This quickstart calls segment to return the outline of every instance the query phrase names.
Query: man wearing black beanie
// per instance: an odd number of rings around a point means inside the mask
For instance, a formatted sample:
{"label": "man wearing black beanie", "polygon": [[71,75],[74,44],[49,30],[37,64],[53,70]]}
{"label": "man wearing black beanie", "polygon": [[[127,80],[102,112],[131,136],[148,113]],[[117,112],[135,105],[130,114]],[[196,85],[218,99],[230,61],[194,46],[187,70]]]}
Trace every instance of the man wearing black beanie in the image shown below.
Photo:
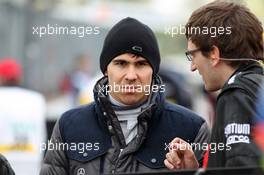
{"label": "man wearing black beanie", "polygon": [[[106,37],[100,58],[100,68],[104,76],[96,84],[94,88],[94,94],[95,102],[64,113],[55,126],[50,143],[54,145],[78,145],[76,149],[63,149],[48,150],[45,157],[40,175],[53,174],[97,174],[122,173],[137,172],[155,172],[166,169],[164,163],[166,153],[169,151],[169,143],[176,137],[184,138],[190,143],[201,144],[207,142],[208,134],[208,130],[205,121],[201,118],[187,109],[179,106],[171,104],[164,100],[164,94],[165,88],[157,73],[158,73],[160,62],[160,56],[157,41],[153,32],[149,27],[135,19],[131,18],[125,18],[119,22],[111,29]],[[203,150],[190,150],[190,152],[195,154],[195,157],[198,161],[194,163],[198,168],[199,162],[203,156]]]}
{"label": "man wearing black beanie", "polygon": [[100,60],[100,67],[102,72],[105,73],[107,65],[110,63],[113,58],[124,53],[129,53],[137,55],[142,57],[146,59],[150,64],[153,70],[154,74],[158,73],[160,62],[160,55],[157,41],[154,34],[150,28],[146,25],[132,18],[125,18],[119,22],[111,29],[106,38],[104,44],[103,49],[101,53]]}

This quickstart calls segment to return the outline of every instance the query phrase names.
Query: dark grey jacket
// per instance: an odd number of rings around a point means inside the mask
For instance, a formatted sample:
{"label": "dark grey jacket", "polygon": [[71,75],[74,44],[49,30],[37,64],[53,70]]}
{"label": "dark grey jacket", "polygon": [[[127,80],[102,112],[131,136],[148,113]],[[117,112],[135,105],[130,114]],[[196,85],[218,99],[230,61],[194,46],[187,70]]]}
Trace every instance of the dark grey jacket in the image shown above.
{"label": "dark grey jacket", "polygon": [[15,174],[9,163],[4,156],[0,154],[0,175],[15,175]]}
{"label": "dark grey jacket", "polygon": [[[51,139],[54,148],[47,151],[40,174],[43,175],[75,175],[111,173],[136,172],[154,172],[166,169],[163,163],[165,155],[168,151],[167,145],[176,137],[180,137],[190,143],[207,142],[208,136],[208,131],[207,126],[204,120],[189,110],[180,106],[167,103],[164,99],[162,93],[153,93],[150,98],[148,107],[138,116],[138,134],[127,146],[118,120],[105,94],[99,89],[103,85],[107,84],[107,78],[100,79],[94,89],[95,98],[95,102],[79,108],[71,110],[62,115],[62,116],[56,124]],[[203,151],[195,151],[198,160],[202,160],[203,155]],[[159,79],[156,79],[156,84],[160,84]]]}

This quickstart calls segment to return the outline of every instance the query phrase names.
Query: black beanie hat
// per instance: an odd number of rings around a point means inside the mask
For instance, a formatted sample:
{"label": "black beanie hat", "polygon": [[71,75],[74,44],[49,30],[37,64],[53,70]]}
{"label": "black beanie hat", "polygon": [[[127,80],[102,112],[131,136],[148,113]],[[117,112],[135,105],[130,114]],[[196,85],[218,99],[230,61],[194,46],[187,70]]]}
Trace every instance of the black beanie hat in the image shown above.
{"label": "black beanie hat", "polygon": [[159,71],[160,61],[160,56],[158,44],[155,36],[152,30],[146,25],[133,18],[127,17],[119,22],[110,30],[105,39],[103,48],[100,57],[100,69],[104,74],[108,65],[112,60],[114,58],[120,55],[125,53],[129,53],[141,56],[147,60],[150,64],[153,70],[154,76]]}

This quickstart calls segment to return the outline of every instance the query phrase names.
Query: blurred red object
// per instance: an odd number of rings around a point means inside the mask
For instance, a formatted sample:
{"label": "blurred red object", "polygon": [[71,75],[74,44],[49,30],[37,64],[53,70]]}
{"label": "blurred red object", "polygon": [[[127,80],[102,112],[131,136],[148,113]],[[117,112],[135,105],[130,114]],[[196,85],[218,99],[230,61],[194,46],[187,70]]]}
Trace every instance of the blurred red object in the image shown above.
{"label": "blurred red object", "polygon": [[255,134],[253,134],[255,141],[264,153],[264,122],[262,123],[256,124],[258,125],[254,128],[253,133]]}
{"label": "blurred red object", "polygon": [[1,60],[0,61],[0,76],[2,79],[9,80],[17,80],[21,79],[22,73],[22,69],[20,64],[15,60],[11,58],[5,58]]}

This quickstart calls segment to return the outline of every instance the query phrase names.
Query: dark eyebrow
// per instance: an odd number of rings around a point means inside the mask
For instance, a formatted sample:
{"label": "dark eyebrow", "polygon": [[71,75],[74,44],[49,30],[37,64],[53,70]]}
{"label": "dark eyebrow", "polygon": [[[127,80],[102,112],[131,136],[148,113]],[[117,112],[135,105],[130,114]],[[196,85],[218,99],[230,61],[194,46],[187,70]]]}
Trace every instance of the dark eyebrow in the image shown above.
{"label": "dark eyebrow", "polygon": [[[128,63],[129,62],[121,58],[116,58],[118,59],[115,59],[111,62],[116,63],[120,63],[120,62],[124,63]],[[136,60],[135,63],[145,63],[149,64],[149,62],[148,61],[144,59],[139,59],[141,60]]]}
{"label": "dark eyebrow", "polygon": [[146,60],[138,60],[140,61],[136,61],[136,63],[150,63]]}
{"label": "dark eyebrow", "polygon": [[128,63],[126,62],[128,61],[121,59],[117,59],[113,60],[113,63],[124,62]]}

